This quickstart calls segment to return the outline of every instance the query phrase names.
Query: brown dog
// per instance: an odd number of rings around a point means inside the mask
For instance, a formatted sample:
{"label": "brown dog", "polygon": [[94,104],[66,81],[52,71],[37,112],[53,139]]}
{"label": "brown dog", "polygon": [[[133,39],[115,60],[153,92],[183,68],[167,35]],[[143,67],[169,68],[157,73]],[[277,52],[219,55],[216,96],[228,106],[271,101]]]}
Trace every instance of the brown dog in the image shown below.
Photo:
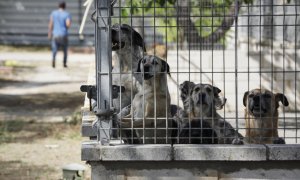
{"label": "brown dog", "polygon": [[[163,60],[155,56],[147,55],[142,58],[139,62],[137,72],[142,74],[144,80],[138,92],[135,96],[132,102],[131,107],[130,114],[125,116],[122,113],[119,117],[119,123],[122,128],[132,128],[135,130],[137,138],[139,142],[137,143],[152,144],[162,144],[171,143],[173,128],[173,120],[167,117],[171,117],[170,106],[170,97],[167,84],[167,74],[169,74],[169,65]],[[124,111],[122,109],[121,113]]]}
{"label": "brown dog", "polygon": [[246,133],[245,142],[253,144],[285,144],[285,141],[281,138],[278,137],[278,114],[279,100],[285,106],[290,105],[285,95],[281,93],[274,94],[270,91],[266,89],[254,89],[249,91],[245,92],[243,99],[243,103],[245,107],[245,113]]}

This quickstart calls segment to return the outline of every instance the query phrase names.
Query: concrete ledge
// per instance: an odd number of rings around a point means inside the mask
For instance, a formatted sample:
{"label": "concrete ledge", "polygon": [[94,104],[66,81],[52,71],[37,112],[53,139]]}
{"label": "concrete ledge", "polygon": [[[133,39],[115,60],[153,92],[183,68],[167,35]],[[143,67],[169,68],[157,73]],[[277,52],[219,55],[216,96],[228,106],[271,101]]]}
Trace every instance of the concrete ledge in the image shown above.
{"label": "concrete ledge", "polygon": [[82,160],[85,161],[172,161],[172,149],[171,145],[122,145],[106,146],[102,146],[95,141],[91,141],[82,143]]}
{"label": "concrete ledge", "polygon": [[171,145],[118,145],[116,146],[102,146],[101,149],[101,160],[106,161],[168,161],[172,160],[172,154],[171,156],[172,150]]}
{"label": "concrete ledge", "polygon": [[97,135],[97,130],[93,128],[92,127],[92,123],[82,123],[81,130],[82,137],[96,137]]}
{"label": "concrete ledge", "polygon": [[269,160],[300,160],[300,145],[275,145],[271,144],[273,145],[265,145],[268,147],[269,155]]}
{"label": "concrete ledge", "polygon": [[174,145],[174,160],[187,161],[263,161],[267,160],[266,153],[266,147],[263,145]]}
{"label": "concrete ledge", "polygon": [[82,143],[81,152],[81,160],[84,161],[96,161],[100,160],[100,144],[96,141],[86,141],[88,142],[84,142]]}
{"label": "concrete ledge", "polygon": [[[81,108],[82,120],[82,124],[81,131],[82,137],[93,137],[97,136],[97,132],[95,128],[94,130],[92,127],[92,122],[96,120],[96,118],[97,118],[95,114],[89,110],[89,106],[88,102],[85,102],[85,106]],[[88,100],[86,96],[85,101],[87,101]]]}

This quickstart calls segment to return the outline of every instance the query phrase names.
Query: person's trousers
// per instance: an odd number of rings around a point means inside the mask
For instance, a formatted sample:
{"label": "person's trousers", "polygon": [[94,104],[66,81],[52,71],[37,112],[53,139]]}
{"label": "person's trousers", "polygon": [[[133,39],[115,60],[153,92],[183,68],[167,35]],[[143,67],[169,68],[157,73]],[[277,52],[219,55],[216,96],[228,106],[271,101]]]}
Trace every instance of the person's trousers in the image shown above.
{"label": "person's trousers", "polygon": [[56,36],[58,37],[53,37],[51,47],[52,45],[52,60],[54,61],[56,60],[56,56],[57,52],[60,48],[62,48],[64,56],[63,57],[63,63],[66,64],[67,62],[68,45],[68,37],[66,36]]}

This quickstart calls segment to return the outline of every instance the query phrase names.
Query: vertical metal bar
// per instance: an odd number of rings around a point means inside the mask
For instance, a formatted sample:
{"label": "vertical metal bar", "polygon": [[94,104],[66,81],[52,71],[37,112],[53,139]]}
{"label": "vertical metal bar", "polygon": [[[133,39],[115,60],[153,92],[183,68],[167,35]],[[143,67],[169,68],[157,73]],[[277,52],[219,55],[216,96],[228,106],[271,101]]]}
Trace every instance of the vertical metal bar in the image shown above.
{"label": "vertical metal bar", "polygon": [[[200,44],[200,70],[199,77],[200,75],[200,83],[204,82],[203,81],[203,75],[202,77],[203,73],[202,75],[203,70],[202,65],[202,59],[203,45],[203,41],[201,41]],[[200,17],[200,37],[202,37],[202,30],[203,26],[202,28],[203,24],[202,25],[203,18],[203,12],[205,7],[202,6],[206,6],[206,3],[205,5],[203,1],[201,2]],[[203,122],[203,117],[201,117],[201,126]],[[201,138],[201,143],[203,142],[203,138]],[[213,138],[212,136],[212,140],[213,142]],[[203,109],[199,110],[202,111],[202,110]],[[200,118],[199,116],[198,118]],[[202,129],[200,130],[202,131]],[[202,132],[200,133],[202,134]],[[202,115],[202,112],[201,113]]]}
{"label": "vertical metal bar", "polygon": [[239,4],[238,0],[235,0],[235,106],[236,112],[235,117],[236,115],[236,138],[238,138],[238,129],[239,131],[238,122],[238,62],[237,57],[238,59],[237,49],[237,45],[238,29],[238,8]]}
{"label": "vertical metal bar", "polygon": [[[145,144],[145,106],[143,105],[142,109],[143,107],[143,144]],[[145,35],[145,29],[144,26],[145,22],[144,18],[145,14],[144,13],[145,13],[144,6],[144,0],[143,1],[143,34]],[[144,97],[145,91],[145,86],[143,82],[142,86],[143,94],[143,102],[145,102],[145,95]],[[144,51],[143,53],[143,58],[144,56]],[[143,35],[144,39],[145,39],[145,36],[144,36]],[[143,73],[142,71],[141,73]],[[132,5],[132,2],[131,3]]]}
{"label": "vertical metal bar", "polygon": [[[143,120],[142,118],[143,122],[143,127],[142,132],[143,136],[142,143],[145,144],[145,129],[146,131],[145,122],[145,108],[144,104],[145,100],[145,85],[144,81],[142,85],[143,95],[143,100],[142,98],[143,102],[143,107],[142,105],[143,111]],[[144,28],[143,26],[143,31],[145,31]],[[143,13],[144,13],[144,9],[143,8]],[[132,6],[132,2],[131,0],[131,4]],[[143,73],[145,72],[140,72]],[[144,14],[143,15],[144,18]],[[144,37],[145,39],[145,36]],[[143,56],[144,58],[144,55]]]}
{"label": "vertical metal bar", "polygon": [[[260,90],[262,88],[262,84],[261,80],[262,76],[261,68],[262,64],[262,50],[261,43],[262,45],[261,30],[263,25],[262,24],[262,4],[261,0],[258,2],[260,2],[259,7],[259,13],[260,11],[259,16],[259,86]],[[261,142],[263,137],[262,136],[260,132],[260,142]],[[260,121],[260,127],[263,127],[262,123],[264,122],[262,121]],[[260,112],[262,112],[261,105],[260,103]],[[260,113],[260,115],[260,120],[262,117]]]}
{"label": "vertical metal bar", "polygon": [[[272,19],[271,20],[271,90],[273,93],[274,87],[273,81],[274,77],[274,72],[273,74],[274,65],[273,52],[274,54],[273,50],[274,36],[273,32],[274,33],[273,29],[274,27],[273,10],[273,1],[269,1],[272,3],[271,10]],[[273,119],[274,118],[274,114],[272,114],[272,117],[269,117]],[[274,124],[272,120],[272,129],[274,126]],[[272,134],[272,138],[274,135],[274,134]],[[271,102],[274,103],[276,102]],[[275,126],[277,126],[276,124]],[[273,131],[271,132],[273,133]]]}
{"label": "vertical metal bar", "polygon": [[296,4],[300,2],[295,1],[295,17],[296,15],[295,20],[295,41],[294,45],[295,49],[295,61],[294,59],[295,65],[294,63],[295,69],[295,97],[294,95],[295,99],[295,130],[296,132],[295,137],[296,135],[295,139],[296,139],[295,143],[297,144],[298,140],[298,123],[297,118],[298,120],[297,115],[298,112],[297,107],[297,72],[300,73],[297,70],[297,58],[298,60],[297,53],[297,35],[298,35],[297,31],[298,23],[297,25],[298,17],[298,4]]}
{"label": "vertical metal bar", "polygon": [[[154,81],[154,99],[155,97],[154,102],[154,144],[156,144],[157,140],[157,110],[156,112],[157,107],[157,103],[156,94],[157,94],[156,90],[156,86],[159,86],[156,83],[156,81]],[[155,47],[156,41],[156,3],[157,3],[155,0],[154,5],[154,55],[156,55],[156,51]],[[154,78],[155,80],[157,75],[155,71],[154,76]]]}
{"label": "vertical metal bar", "polygon": [[[289,27],[287,26],[285,22],[286,18],[286,4],[283,4],[283,92],[281,93],[285,94],[285,57],[286,59],[285,52],[285,34],[286,36],[285,28]],[[285,140],[286,133],[286,129],[285,124],[286,126],[285,111],[285,106],[283,106],[283,112],[284,124],[284,128],[283,126],[284,130],[284,138]]]}
{"label": "vertical metal bar", "polygon": [[[177,30],[176,37],[176,62],[177,70],[176,68],[177,76],[177,85],[179,81],[179,57],[178,52],[179,44],[178,46],[179,42],[179,33]],[[178,10],[179,8],[179,4],[177,0],[176,3],[177,8],[176,17],[176,24],[178,29],[182,27],[179,27],[179,18],[178,14],[179,14]],[[179,96],[180,98],[179,88],[177,88],[177,104],[179,107]],[[177,143],[179,143],[180,128],[178,128],[177,133],[178,134]],[[183,117],[181,118],[186,118],[187,117]],[[186,119],[182,119],[184,120]]]}
{"label": "vertical metal bar", "polygon": [[[131,39],[130,44],[130,65],[131,73],[130,78],[132,83],[131,84],[131,93],[130,91],[131,97],[131,101],[132,103],[134,97],[133,88],[134,90],[133,84],[134,86],[133,81],[134,83],[133,77],[134,79],[133,73],[137,70],[133,69],[133,53],[134,55],[133,50],[134,50],[133,47],[133,31],[131,31],[130,38]],[[131,138],[132,140],[130,141],[134,142],[134,132],[133,134],[134,130],[133,123],[134,119],[133,121],[133,115],[131,118]],[[130,17],[130,24],[133,29],[133,20],[132,15],[133,15],[131,12]],[[131,9],[133,5],[131,0],[131,7],[130,7]],[[128,77],[128,74],[127,75]]]}
{"label": "vertical metal bar", "polygon": [[[119,10],[119,16],[117,20],[113,20],[115,21],[119,24],[121,25],[122,23],[121,24],[122,10],[122,2],[123,1],[119,0],[118,6]],[[120,112],[122,109],[122,96],[121,87],[119,93],[120,100],[118,105],[120,108]],[[118,70],[116,70],[120,73],[118,74],[115,74],[114,77],[117,78],[119,78],[119,82],[121,82],[121,67],[120,65]],[[122,130],[122,126],[119,127],[120,134],[120,138],[119,136],[120,143],[122,143],[123,135],[124,131]],[[121,58],[116,59],[120,62],[117,63],[121,64],[120,59]],[[127,137],[125,138],[129,138],[131,137]],[[118,32],[121,33],[121,31]],[[116,68],[115,66],[114,68]],[[116,76],[118,75],[118,77]],[[127,131],[126,129],[125,131]],[[120,37],[120,34],[119,35]]]}
{"label": "vertical metal bar", "polygon": [[[223,37],[222,52],[223,59],[222,57],[223,65],[223,85],[224,95],[226,98],[226,92],[225,77],[226,79],[225,74],[226,74],[225,71],[226,71],[225,66],[225,37]],[[222,0],[223,8],[223,18],[225,18],[226,14],[226,2],[223,1],[225,0]],[[223,111],[223,116],[225,120],[226,118],[226,106],[224,106]],[[225,122],[223,128],[225,129],[226,127],[225,126]],[[213,139],[212,137],[212,141],[213,143]]]}
{"label": "vertical metal bar", "polygon": [[[189,82],[191,78],[190,76],[192,74],[190,73],[191,69],[191,57],[190,53],[191,47],[192,42],[188,41],[188,51],[189,67]],[[187,7],[186,7],[188,10],[187,18],[190,19],[191,7],[190,8],[191,0],[188,0],[187,3]],[[189,143],[191,143],[191,121],[189,118]],[[188,33],[189,31],[190,32],[190,28],[191,24],[189,22],[188,25]],[[187,39],[191,39],[190,36],[190,34],[191,33],[189,33]]]}
{"label": "vertical metal bar", "polygon": [[96,45],[96,68],[97,102],[97,108],[95,112],[98,116],[97,115],[98,121],[98,140],[101,144],[105,144],[109,143],[110,138],[111,122],[109,119],[111,108],[111,101],[112,103],[111,94],[111,43],[111,32],[110,28],[111,24],[110,19],[111,12],[110,0],[95,0],[97,16],[95,41]]}
{"label": "vertical metal bar", "polygon": [[[165,96],[167,97],[166,100],[165,104],[166,108],[166,142],[165,142],[167,145],[168,141],[168,137],[171,137],[171,134],[170,135],[168,134],[169,130],[169,125],[168,121],[169,115],[168,116],[169,109],[167,109],[171,107],[168,107],[168,93],[167,90]],[[167,41],[168,37],[167,30],[168,25],[166,23],[165,30],[165,43],[166,51],[167,53],[168,46]],[[167,10],[168,3],[165,3],[165,21],[168,22],[168,8]],[[168,62],[168,57],[166,53],[166,62]],[[169,139],[172,140],[171,138]],[[171,128],[173,128],[172,126]]]}
{"label": "vertical metal bar", "polygon": [[[118,23],[121,25],[122,24],[121,19],[122,13],[121,9],[122,5],[122,2],[123,1],[119,0],[119,14]],[[119,97],[120,95],[120,100],[119,105],[121,111],[122,108],[122,96],[121,89],[120,87]],[[123,135],[122,126],[118,127],[121,129],[119,129],[120,131],[120,141],[122,144]],[[120,65],[119,67],[119,71],[118,69],[119,75],[119,82],[121,82],[121,78],[122,70]],[[118,60],[119,62],[117,63],[121,64],[121,61],[119,57]],[[127,137],[125,138],[129,138],[131,137]],[[121,33],[121,31],[118,32]],[[133,135],[133,133],[130,134]],[[120,34],[119,35],[120,37]]]}
{"label": "vertical metal bar", "polygon": [[[253,29],[253,27],[251,26],[250,26],[250,22],[253,22],[251,21],[250,20],[251,16],[252,17],[252,12],[254,11],[251,11],[251,15],[250,14],[249,5],[250,7],[249,2],[247,6],[248,14],[248,38],[247,36],[248,51],[247,56],[248,54],[247,62],[248,60],[247,65],[247,78],[248,76],[247,91],[251,90],[250,89],[250,31],[254,30]],[[245,131],[246,134],[248,130],[248,129],[245,128],[246,133]],[[250,138],[252,137],[249,137],[248,141],[250,141]],[[244,122],[247,122],[245,118]],[[245,127],[249,125],[245,124]],[[250,30],[250,27],[252,28]]]}
{"label": "vertical metal bar", "polygon": [[[211,75],[212,73],[212,84],[214,87],[214,47],[213,36],[211,36],[211,49],[212,61],[211,65],[212,65],[211,69],[212,67]],[[211,34],[213,34],[214,30],[214,10],[215,12],[214,5],[214,0],[211,0],[211,13],[212,19],[211,30]],[[212,127],[216,126],[215,125],[214,122],[215,118],[213,115],[211,120],[212,122]],[[212,134],[212,139],[214,139],[214,134]],[[214,108],[212,105],[212,113]]]}

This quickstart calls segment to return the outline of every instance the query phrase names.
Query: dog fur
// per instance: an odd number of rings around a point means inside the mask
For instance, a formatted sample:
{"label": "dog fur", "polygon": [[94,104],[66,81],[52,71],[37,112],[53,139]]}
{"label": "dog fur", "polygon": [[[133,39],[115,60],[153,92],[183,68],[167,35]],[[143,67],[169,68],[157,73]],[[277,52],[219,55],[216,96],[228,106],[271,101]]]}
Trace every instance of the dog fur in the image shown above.
{"label": "dog fur", "polygon": [[[196,84],[192,82],[186,81],[180,85],[181,97],[184,106],[184,110],[186,113],[188,118],[185,118],[188,120],[181,123],[185,124],[189,124],[189,120],[202,122],[202,126],[208,129],[205,135],[207,136],[209,135],[216,136],[217,140],[213,137],[210,141],[211,143],[226,144],[232,144],[234,141],[237,133],[239,139],[243,136],[237,132],[232,126],[219,115],[216,111],[222,109],[226,102],[226,98],[223,98],[218,95],[222,91],[218,88],[209,84],[201,84],[203,83]],[[210,127],[213,130],[208,131]]]}
{"label": "dog fur", "polygon": [[285,106],[290,105],[285,95],[281,93],[274,94],[270,90],[264,89],[254,89],[249,91],[245,92],[243,99],[243,103],[246,108],[245,109],[246,136],[245,139],[246,142],[252,144],[285,144],[284,139],[278,137],[278,114],[279,100]]}
{"label": "dog fur", "polygon": [[[167,74],[169,74],[169,65],[163,60],[155,56],[150,55],[146,55],[139,61],[138,66],[137,72],[141,73],[144,80],[143,83],[139,88],[139,90],[132,101],[130,114],[125,117],[121,115],[119,123],[122,128],[129,128],[133,127],[135,129],[139,143],[150,144],[156,143],[157,144],[162,144],[171,143],[171,138],[174,124],[172,119],[168,119],[171,117],[170,108],[170,97],[168,88],[167,83]],[[161,128],[156,130],[148,128],[156,128]],[[169,138],[165,139],[167,135]],[[155,136],[157,137],[155,142]],[[145,138],[143,142],[143,137]]]}
{"label": "dog fur", "polygon": [[140,34],[136,31],[130,26],[126,24],[116,24],[111,27],[112,45],[112,50],[115,51],[115,55],[113,56],[112,85],[125,86],[125,91],[121,93],[121,97],[113,99],[113,105],[118,113],[122,108],[127,106],[131,104],[132,97],[130,96],[136,94],[138,90],[137,86],[138,83],[142,83],[142,79],[139,74],[134,74],[132,70],[136,70],[138,66],[138,62],[143,56],[146,51],[143,39]]}

